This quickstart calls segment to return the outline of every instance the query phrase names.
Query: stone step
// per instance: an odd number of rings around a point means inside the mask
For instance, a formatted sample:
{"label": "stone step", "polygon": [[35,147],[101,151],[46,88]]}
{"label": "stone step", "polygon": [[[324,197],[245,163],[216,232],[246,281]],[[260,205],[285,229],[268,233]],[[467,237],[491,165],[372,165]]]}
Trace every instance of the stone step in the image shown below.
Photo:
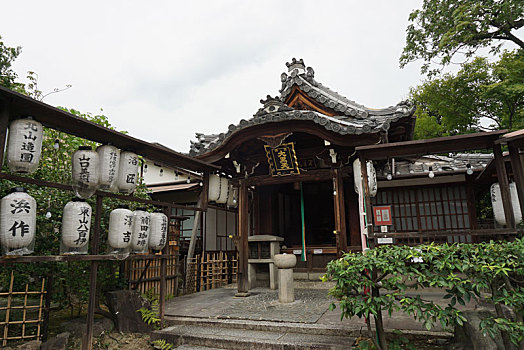
{"label": "stone step", "polygon": [[203,318],[166,316],[165,319],[167,326],[182,325],[196,325],[212,327],[233,328],[238,329],[275,332],[300,333],[305,334],[342,336],[343,335],[358,337],[361,333],[362,326],[352,328],[341,324],[322,324],[267,321],[253,320],[231,319]]}
{"label": "stone step", "polygon": [[353,345],[355,338],[350,336],[332,335],[313,334],[290,332],[286,330],[275,330],[271,331],[257,330],[229,327],[223,327],[219,324],[205,324],[201,325],[191,324],[180,324],[171,326],[162,330],[152,332],[151,336],[151,340],[162,339],[177,346],[188,345],[210,347],[235,350],[252,349],[285,350],[291,349],[300,350],[312,349],[325,350],[337,350],[348,349]]}

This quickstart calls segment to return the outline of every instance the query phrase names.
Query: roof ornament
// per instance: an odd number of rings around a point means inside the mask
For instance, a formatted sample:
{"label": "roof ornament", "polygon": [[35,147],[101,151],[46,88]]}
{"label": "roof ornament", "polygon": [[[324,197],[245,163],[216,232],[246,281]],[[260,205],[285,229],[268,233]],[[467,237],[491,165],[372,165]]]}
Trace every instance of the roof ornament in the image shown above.
{"label": "roof ornament", "polygon": [[302,74],[306,72],[306,68],[303,59],[301,59],[297,60],[296,58],[292,58],[292,60],[291,62],[287,62],[286,65],[288,68],[288,73],[290,73],[290,74],[295,70],[297,70],[297,72],[293,74],[299,75],[297,74]]}
{"label": "roof ornament", "polygon": [[314,73],[315,73],[312,67],[307,67],[306,69],[307,71],[306,76],[309,78],[313,79],[314,77]]}
{"label": "roof ornament", "polygon": [[267,95],[265,100],[261,98],[260,103],[264,105],[262,106],[264,107],[260,108],[254,116],[259,116],[271,113],[282,111],[287,111],[292,110],[291,108],[284,104],[280,98],[278,97],[272,97],[269,95]]}

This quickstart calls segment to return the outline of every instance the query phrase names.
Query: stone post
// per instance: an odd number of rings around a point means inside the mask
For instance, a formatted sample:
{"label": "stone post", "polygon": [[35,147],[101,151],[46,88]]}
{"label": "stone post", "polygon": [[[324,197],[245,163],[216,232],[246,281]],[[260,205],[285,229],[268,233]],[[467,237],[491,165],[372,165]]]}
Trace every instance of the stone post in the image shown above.
{"label": "stone post", "polygon": [[278,285],[279,293],[279,301],[282,303],[290,303],[295,301],[294,294],[293,268],[296,264],[297,260],[295,254],[278,254],[274,256],[274,263],[279,269],[279,281]]}

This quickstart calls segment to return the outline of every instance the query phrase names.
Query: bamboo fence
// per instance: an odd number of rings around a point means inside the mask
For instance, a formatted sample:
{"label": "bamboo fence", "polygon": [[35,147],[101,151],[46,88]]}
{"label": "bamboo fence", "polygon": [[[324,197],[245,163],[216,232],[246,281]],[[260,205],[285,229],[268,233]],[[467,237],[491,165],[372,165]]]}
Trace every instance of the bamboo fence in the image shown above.
{"label": "bamboo fence", "polygon": [[[12,271],[8,292],[0,292],[0,302],[7,298],[6,306],[0,306],[0,312],[5,310],[5,317],[3,321],[0,321],[0,340],[2,343],[2,348],[6,346],[8,341],[13,340],[18,340],[39,339],[41,335],[41,328],[43,320],[44,298],[45,292],[45,279],[42,279],[40,288],[36,291],[29,291],[29,284],[25,284],[25,291],[20,292],[13,290],[14,282],[14,274]],[[18,310],[21,310],[21,318],[19,314]]]}

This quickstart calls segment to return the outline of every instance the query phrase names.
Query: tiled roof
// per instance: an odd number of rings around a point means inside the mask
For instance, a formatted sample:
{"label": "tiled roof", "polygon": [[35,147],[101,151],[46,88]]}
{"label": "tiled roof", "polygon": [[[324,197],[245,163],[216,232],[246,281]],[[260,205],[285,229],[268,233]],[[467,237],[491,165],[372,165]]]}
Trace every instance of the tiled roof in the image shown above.
{"label": "tiled roof", "polygon": [[[305,67],[302,60],[294,59],[286,64],[289,70],[289,75],[285,73],[281,74],[282,87],[280,97],[272,97],[268,95],[266,99],[259,101],[264,105],[250,119],[243,119],[237,124],[230,124],[226,133],[205,135],[200,133],[196,134],[197,141],[191,141],[190,155],[194,156],[206,153],[218,147],[234,134],[243,129],[256,125],[292,120],[303,121],[311,121],[331,131],[344,135],[355,135],[371,133],[386,132],[390,127],[390,123],[397,121],[402,118],[413,116],[414,108],[409,102],[402,102],[393,107],[378,110],[370,109],[349,100],[319,83],[314,80],[314,70],[310,67]],[[317,102],[341,114],[330,117],[315,111],[294,109],[282,103],[290,93],[295,85]]]}

